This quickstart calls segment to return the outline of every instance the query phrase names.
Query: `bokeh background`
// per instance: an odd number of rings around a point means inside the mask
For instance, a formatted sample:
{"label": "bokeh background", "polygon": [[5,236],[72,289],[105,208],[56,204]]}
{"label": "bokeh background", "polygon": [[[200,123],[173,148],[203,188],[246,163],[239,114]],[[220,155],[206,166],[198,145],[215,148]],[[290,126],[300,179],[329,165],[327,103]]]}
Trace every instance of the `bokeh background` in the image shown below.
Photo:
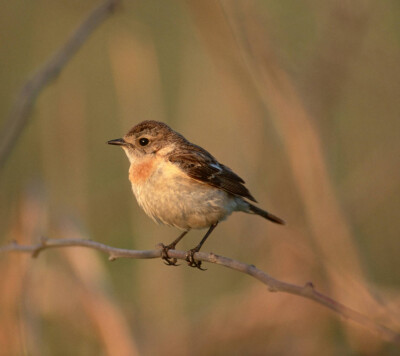
{"label": "bokeh background", "polygon": [[[301,285],[311,280],[319,290],[380,323],[400,332],[400,179],[400,45],[400,3],[396,0],[381,1],[249,0],[124,1],[95,32],[59,75],[38,97],[28,124],[0,173],[0,239],[4,245],[13,239],[24,245],[36,242],[42,237],[91,239],[120,248],[151,249],[158,243],[172,241],[179,231],[155,224],[136,206],[127,177],[128,162],[121,149],[104,144],[108,140],[120,137],[139,121],[150,119],[164,121],[192,141],[201,145],[243,177],[261,206],[288,221],[284,228],[245,214],[236,214],[219,226],[203,249],[256,265],[276,278]],[[0,254],[0,354],[9,355],[242,355],[396,355],[399,348],[312,302],[283,293],[269,293],[266,287],[245,275],[209,264],[205,273],[182,265],[176,268],[165,267],[160,260],[119,260],[111,263],[103,253],[81,248],[44,251],[37,259],[18,253]],[[0,16],[0,125],[4,123],[19,90],[30,76],[65,40],[98,2],[94,1],[3,1]],[[195,246],[205,231],[195,231],[186,236],[180,248],[187,249]]]}

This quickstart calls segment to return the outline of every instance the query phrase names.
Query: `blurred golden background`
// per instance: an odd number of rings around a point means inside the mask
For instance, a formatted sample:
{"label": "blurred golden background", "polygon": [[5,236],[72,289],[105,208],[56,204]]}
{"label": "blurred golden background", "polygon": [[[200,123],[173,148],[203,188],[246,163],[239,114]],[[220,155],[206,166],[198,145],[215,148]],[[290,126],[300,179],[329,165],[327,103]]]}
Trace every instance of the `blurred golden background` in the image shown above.
{"label": "blurred golden background", "polygon": [[[166,122],[191,141],[202,146],[245,179],[248,186],[262,207],[288,221],[286,227],[276,226],[254,216],[236,214],[218,227],[203,249],[252,264],[281,280],[301,285],[310,280],[321,291],[391,329],[400,331],[400,198],[400,97],[400,6],[398,1],[331,1],[215,0],[161,1],[123,1],[37,99],[28,124],[0,172],[0,228],[3,245],[14,239],[22,244],[36,243],[43,236],[54,238],[86,238],[121,248],[152,249],[158,242],[171,242],[180,231],[153,223],[135,203],[127,177],[128,161],[122,151],[105,144],[107,140],[118,138],[139,121],[152,119]],[[176,268],[164,266],[160,260],[120,260],[110,263],[105,255],[82,247],[44,251],[37,259],[14,253],[0,254],[0,355],[12,355],[295,355],[396,355],[399,348],[308,300],[280,293],[269,293],[266,287],[244,275],[208,263],[206,273],[182,265]],[[3,2],[0,14],[0,112],[0,124],[4,124],[11,107],[26,79],[58,49],[98,2],[33,0]],[[192,248],[205,231],[193,231],[183,241],[181,249]]]}

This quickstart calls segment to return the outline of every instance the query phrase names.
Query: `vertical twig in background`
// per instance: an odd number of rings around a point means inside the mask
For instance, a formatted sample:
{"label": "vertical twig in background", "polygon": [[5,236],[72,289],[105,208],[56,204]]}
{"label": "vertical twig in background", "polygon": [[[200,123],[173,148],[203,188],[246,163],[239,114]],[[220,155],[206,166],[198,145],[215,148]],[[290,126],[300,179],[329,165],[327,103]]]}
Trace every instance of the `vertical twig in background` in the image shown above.
{"label": "vertical twig in background", "polygon": [[108,0],[93,9],[89,15],[78,27],[62,47],[28,79],[26,83],[21,90],[14,103],[10,113],[5,121],[0,134],[0,170],[4,165],[6,161],[28,120],[30,112],[35,100],[40,93],[49,82],[58,75],[72,57],[81,47],[90,35],[113,11],[120,0]]}
{"label": "vertical twig in background", "polygon": [[[222,72],[240,82],[245,97],[248,88],[258,97],[267,109],[283,141],[291,170],[304,205],[304,210],[323,265],[326,269],[333,292],[337,298],[362,307],[370,314],[380,318],[383,314],[388,321],[395,323],[393,316],[387,308],[378,301],[370,291],[357,249],[352,240],[352,234],[335,195],[324,157],[322,144],[317,130],[289,75],[284,71],[276,58],[274,48],[268,43],[268,35],[252,2],[219,1],[219,8],[213,0],[200,2],[192,1],[188,2],[209,52]],[[204,13],[213,17],[214,22],[207,22]]]}
{"label": "vertical twig in background", "polygon": [[[74,292],[82,310],[86,314],[86,318],[90,323],[97,334],[106,355],[134,356],[139,355],[138,347],[136,341],[138,338],[135,332],[130,327],[128,318],[124,309],[119,302],[119,293],[114,291],[104,266],[95,251],[86,249],[79,252],[70,250],[64,250],[62,256],[68,264],[74,275],[73,282]],[[83,239],[87,238],[86,234],[75,224],[66,218],[60,226],[61,234]]]}

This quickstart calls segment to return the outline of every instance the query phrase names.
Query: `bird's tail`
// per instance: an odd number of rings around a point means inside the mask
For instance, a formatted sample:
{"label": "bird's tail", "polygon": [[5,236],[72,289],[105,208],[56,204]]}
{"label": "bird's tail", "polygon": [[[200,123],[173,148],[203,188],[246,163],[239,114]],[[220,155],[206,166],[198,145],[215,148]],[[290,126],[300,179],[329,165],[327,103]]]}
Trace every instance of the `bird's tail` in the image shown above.
{"label": "bird's tail", "polygon": [[251,203],[247,203],[249,204],[249,210],[250,212],[261,216],[275,223],[283,225],[286,223],[283,220],[276,216],[253,205]]}

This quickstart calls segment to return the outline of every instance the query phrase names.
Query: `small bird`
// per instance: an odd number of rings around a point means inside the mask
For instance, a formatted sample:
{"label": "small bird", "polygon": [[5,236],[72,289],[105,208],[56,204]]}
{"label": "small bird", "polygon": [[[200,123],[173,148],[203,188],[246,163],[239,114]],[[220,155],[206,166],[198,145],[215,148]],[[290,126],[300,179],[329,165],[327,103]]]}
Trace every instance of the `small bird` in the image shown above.
{"label": "small bird", "polygon": [[232,212],[237,211],[259,215],[277,224],[284,224],[283,220],[266,211],[262,210],[251,203],[256,201],[244,184],[244,180],[226,166],[220,163],[206,150],[188,141],[181,135],[164,123],[155,121],[143,121],[135,126],[122,138],[111,140],[107,144],[122,146],[130,162],[129,177],[133,192],[140,206],[155,222],[173,226],[182,230],[182,234],[167,246],[162,245],[163,249],[162,257],[168,265],[176,265],[177,260],[168,257],[168,250],[174,249],[178,242],[192,229],[209,229],[197,246],[187,252],[186,259],[190,266],[202,269],[201,262],[194,259],[194,254],[199,251],[203,244],[219,222],[227,218]]}

